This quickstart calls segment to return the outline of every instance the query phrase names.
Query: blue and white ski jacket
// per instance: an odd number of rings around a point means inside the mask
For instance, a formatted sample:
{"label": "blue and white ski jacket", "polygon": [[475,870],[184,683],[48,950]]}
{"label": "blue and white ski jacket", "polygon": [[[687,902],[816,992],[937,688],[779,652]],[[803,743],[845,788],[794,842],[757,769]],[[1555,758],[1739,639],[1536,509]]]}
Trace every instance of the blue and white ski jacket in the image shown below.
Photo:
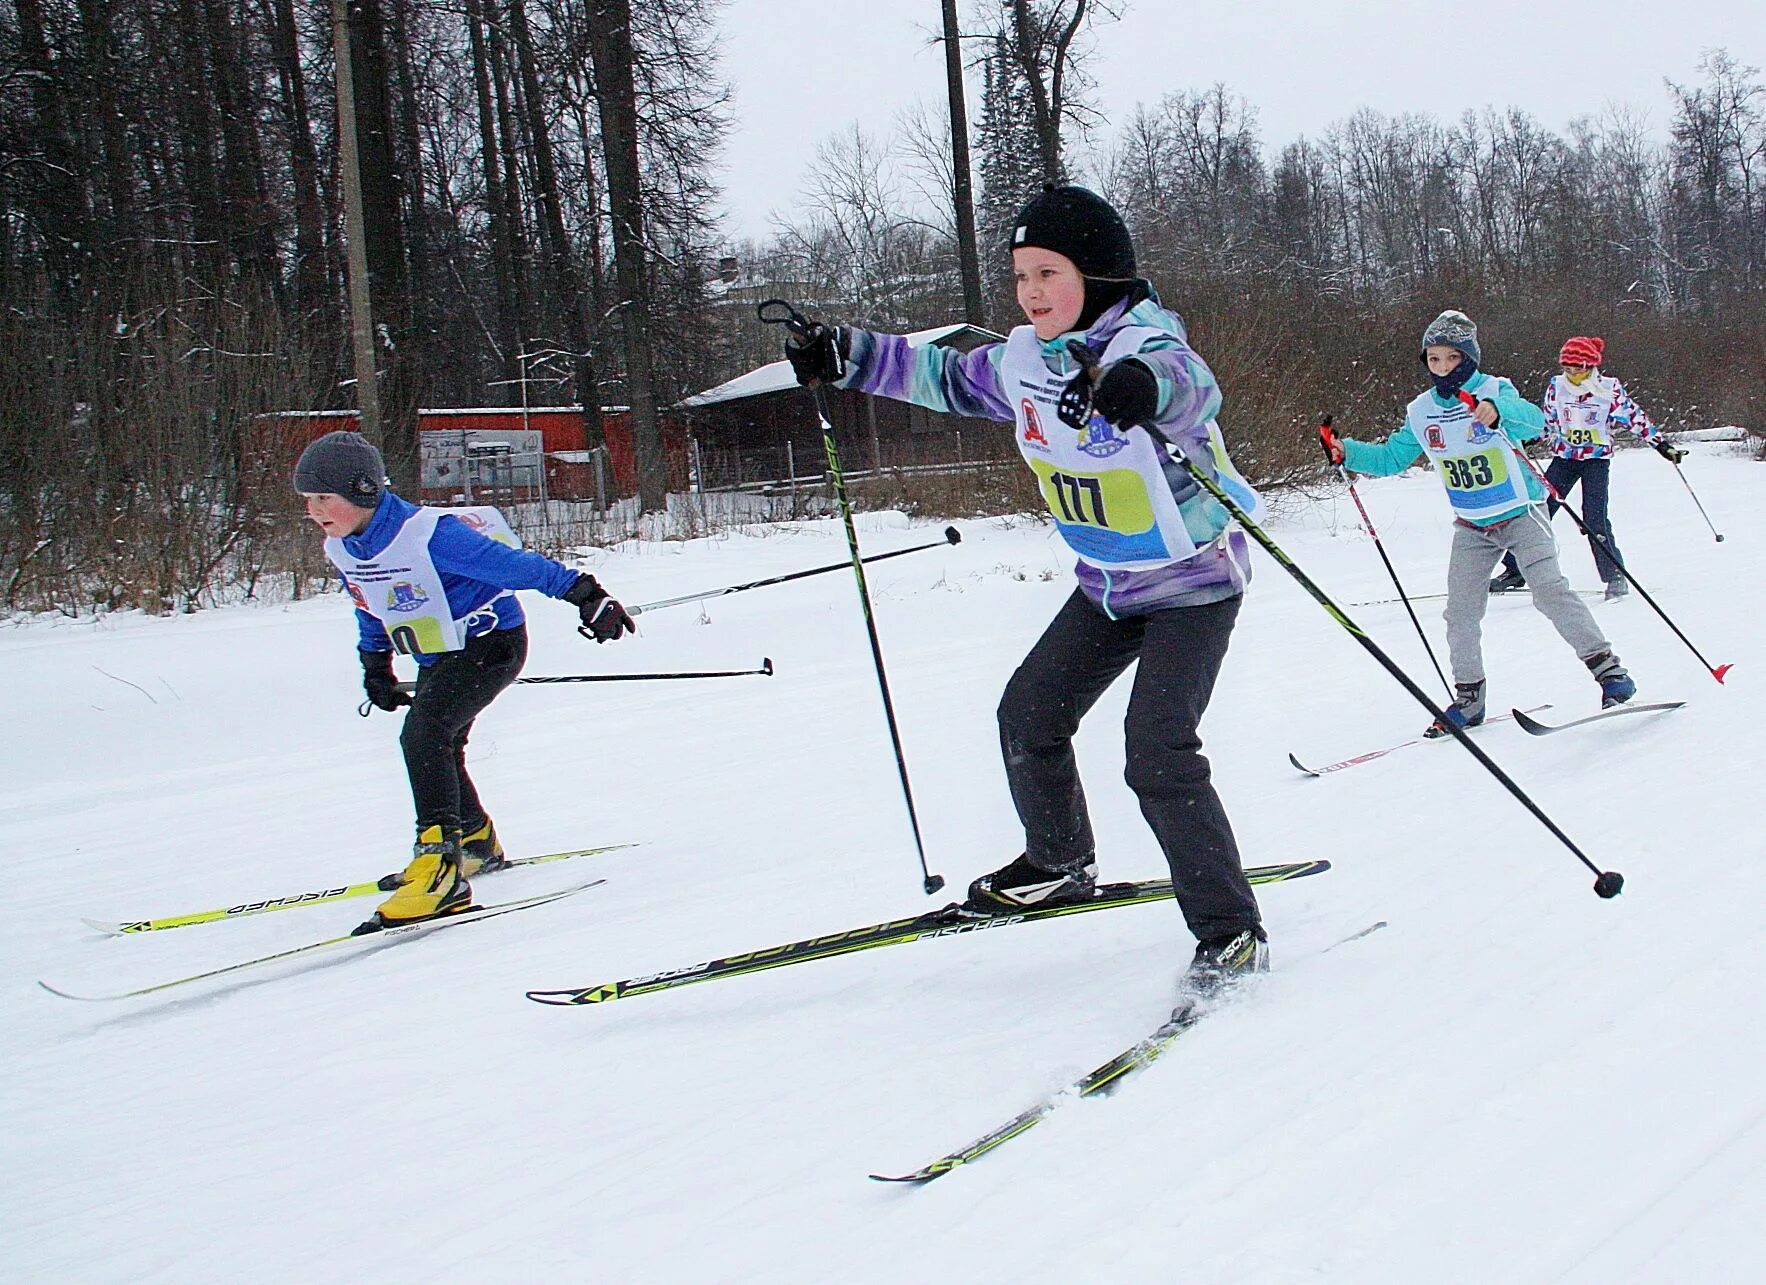
{"label": "blue and white ski jacket", "polygon": [[[467,637],[523,625],[526,616],[511,590],[533,589],[559,599],[575,584],[580,573],[538,553],[509,547],[475,530],[453,516],[443,516],[436,524],[426,548],[441,578],[452,616],[464,622]],[[383,552],[402,528],[420,509],[389,491],[385,491],[368,524],[359,534],[343,537],[344,548],[355,558],[370,559]],[[394,647],[384,623],[358,604],[356,610],[361,651],[390,652]],[[416,655],[420,666],[432,665],[441,656]]]}

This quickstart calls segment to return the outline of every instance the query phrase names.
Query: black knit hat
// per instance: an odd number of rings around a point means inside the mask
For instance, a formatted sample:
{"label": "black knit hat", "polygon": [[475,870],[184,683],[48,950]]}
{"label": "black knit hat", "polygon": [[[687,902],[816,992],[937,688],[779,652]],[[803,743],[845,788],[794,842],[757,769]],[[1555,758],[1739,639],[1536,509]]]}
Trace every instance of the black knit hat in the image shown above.
{"label": "black knit hat", "polygon": [[1063,186],[1045,185],[1043,191],[1026,203],[1015,219],[1009,248],[1039,247],[1054,251],[1072,260],[1083,276],[1111,280],[1131,280],[1137,276],[1133,242],[1123,218],[1108,202],[1086,189],[1071,185]]}
{"label": "black knit hat", "polygon": [[304,494],[337,494],[360,508],[373,509],[378,505],[386,482],[384,462],[380,451],[359,432],[340,430],[326,434],[309,444],[298,459],[293,472],[293,489]]}

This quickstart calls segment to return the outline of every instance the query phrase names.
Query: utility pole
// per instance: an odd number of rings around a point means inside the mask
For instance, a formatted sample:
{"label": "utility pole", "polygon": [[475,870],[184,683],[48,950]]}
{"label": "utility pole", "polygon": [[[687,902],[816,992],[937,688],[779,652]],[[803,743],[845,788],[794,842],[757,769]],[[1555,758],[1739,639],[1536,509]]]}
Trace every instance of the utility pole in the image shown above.
{"label": "utility pole", "polygon": [[361,432],[378,447],[384,447],[380,412],[375,333],[366,247],[366,226],[359,163],[349,0],[333,0],[333,16],[338,122],[339,168],[345,203],[347,267],[357,398]]}
{"label": "utility pole", "polygon": [[942,0],[943,25],[952,147],[953,199],[964,304],[965,321],[974,326],[985,325],[972,189],[969,135],[956,0]]}

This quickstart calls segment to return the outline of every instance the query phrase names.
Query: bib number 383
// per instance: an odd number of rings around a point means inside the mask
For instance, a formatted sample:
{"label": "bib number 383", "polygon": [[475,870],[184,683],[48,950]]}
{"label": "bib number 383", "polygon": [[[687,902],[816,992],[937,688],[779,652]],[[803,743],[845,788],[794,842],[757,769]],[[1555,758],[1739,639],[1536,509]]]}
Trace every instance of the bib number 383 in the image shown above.
{"label": "bib number 383", "polygon": [[1474,491],[1505,481],[1507,472],[1502,459],[1495,450],[1473,455],[1442,458],[1440,464],[1447,486],[1457,490]]}

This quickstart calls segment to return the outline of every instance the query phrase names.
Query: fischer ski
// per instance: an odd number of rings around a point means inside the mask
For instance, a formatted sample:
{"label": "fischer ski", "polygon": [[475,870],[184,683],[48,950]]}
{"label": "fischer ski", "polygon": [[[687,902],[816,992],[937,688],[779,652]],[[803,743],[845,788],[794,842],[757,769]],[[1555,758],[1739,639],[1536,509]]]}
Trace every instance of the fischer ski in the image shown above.
{"label": "fischer ski", "polygon": [[[1402,749],[1425,743],[1448,743],[1451,738],[1445,736],[1429,737],[1425,735],[1414,737],[1387,747],[1368,752],[1317,768],[1306,766],[1291,752],[1288,757],[1291,764],[1298,770],[1311,777],[1318,777],[1378,759]],[[1526,711],[1514,711],[1489,717],[1480,727],[1511,720],[1527,713],[1552,708],[1548,703],[1531,707]],[[1479,730],[1474,727],[1465,729],[1469,732]]]}
{"label": "fischer ski", "polygon": [[[773,969],[929,938],[953,936],[1106,909],[1169,900],[1173,895],[1169,880],[1142,881],[1099,885],[1095,899],[1083,903],[1027,908],[1009,914],[985,915],[964,911],[959,903],[910,918],[876,924],[704,962],[659,973],[585,987],[525,992],[528,999],[558,1007],[596,1004],[695,983],[757,973]],[[1275,883],[1320,873],[1330,868],[1329,861],[1317,860],[1247,869],[1244,874],[1252,885]]]}
{"label": "fischer ski", "polygon": [[606,879],[598,879],[561,890],[514,901],[477,907],[446,917],[362,934],[348,933],[206,971],[139,988],[110,994],[84,995],[66,991],[39,980],[38,985],[50,993],[66,999],[93,1002],[104,1002],[133,998],[320,952],[353,942],[394,944],[452,926],[479,922],[558,901],[604,883]]}
{"label": "fischer ski", "polygon": [[[109,935],[130,935],[242,918],[258,914],[328,903],[392,890],[381,880],[334,887],[262,901],[244,903],[202,912],[147,920],[117,923],[87,918],[81,920],[88,926]],[[491,873],[615,851],[636,846],[628,843],[572,850],[510,860],[507,866]]]}
{"label": "fischer ski", "polygon": [[[892,1175],[873,1173],[868,1176],[876,1181],[920,1185],[933,1180],[984,1155],[1035,1126],[1070,1099],[1106,1095],[1126,1077],[1158,1060],[1176,1040],[1219,1006],[1193,996],[1182,998],[1169,1017],[1148,1035],[1077,1080],[1059,1090],[959,1150],[947,1154],[908,1174]],[[1324,948],[1322,953],[1367,936],[1387,926],[1383,919]]]}
{"label": "fischer ski", "polygon": [[1541,736],[1622,715],[1672,711],[1683,707],[1686,702],[1682,701],[1620,705],[1605,709],[1595,714],[1556,725],[1542,723],[1529,717],[1525,711],[1513,711],[1513,717],[1522,729],[1532,735]]}

